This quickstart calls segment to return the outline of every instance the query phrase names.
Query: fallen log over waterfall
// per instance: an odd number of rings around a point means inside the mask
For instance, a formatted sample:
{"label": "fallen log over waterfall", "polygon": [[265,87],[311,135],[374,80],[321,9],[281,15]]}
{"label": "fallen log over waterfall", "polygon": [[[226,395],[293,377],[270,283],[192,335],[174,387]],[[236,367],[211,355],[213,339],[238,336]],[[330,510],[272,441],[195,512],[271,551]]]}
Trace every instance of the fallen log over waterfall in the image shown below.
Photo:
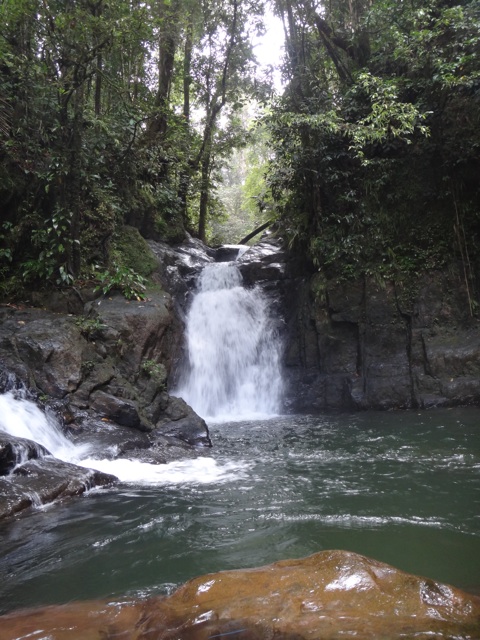
{"label": "fallen log over waterfall", "polygon": [[275,220],[269,220],[261,225],[255,229],[250,233],[239,241],[238,245],[243,245],[260,233],[265,230],[271,226],[275,223]]}

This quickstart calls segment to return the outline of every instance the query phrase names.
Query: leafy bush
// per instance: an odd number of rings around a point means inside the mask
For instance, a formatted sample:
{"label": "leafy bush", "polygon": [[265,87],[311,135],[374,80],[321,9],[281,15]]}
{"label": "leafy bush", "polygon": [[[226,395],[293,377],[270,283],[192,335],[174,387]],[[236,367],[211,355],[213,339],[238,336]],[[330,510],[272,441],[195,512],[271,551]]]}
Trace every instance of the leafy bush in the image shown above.
{"label": "leafy bush", "polygon": [[129,300],[135,299],[139,301],[145,299],[146,295],[146,279],[137,273],[132,269],[128,267],[120,266],[114,263],[108,270],[95,272],[96,278],[101,283],[95,288],[94,292],[102,291],[103,295],[107,295],[111,290],[118,290]]}

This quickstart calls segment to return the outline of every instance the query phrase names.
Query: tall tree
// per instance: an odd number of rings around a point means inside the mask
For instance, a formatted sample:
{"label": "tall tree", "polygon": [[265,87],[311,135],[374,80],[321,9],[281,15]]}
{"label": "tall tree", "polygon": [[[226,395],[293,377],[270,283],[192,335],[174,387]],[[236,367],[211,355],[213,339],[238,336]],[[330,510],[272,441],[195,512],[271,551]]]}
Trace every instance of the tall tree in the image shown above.
{"label": "tall tree", "polygon": [[[194,48],[194,56],[189,70],[195,94],[194,102],[197,112],[201,114],[199,143],[195,153],[189,163],[183,178],[183,184],[189,184],[191,179],[197,171],[200,175],[200,194],[197,232],[200,238],[205,240],[208,215],[211,171],[213,166],[212,157],[219,138],[228,126],[227,122],[244,106],[242,100],[253,85],[254,78],[253,55],[250,39],[253,31],[259,28],[258,21],[263,12],[263,4],[252,0],[230,0],[226,2],[202,2],[202,36]],[[219,126],[221,114],[226,122]]]}
{"label": "tall tree", "polygon": [[[276,154],[270,177],[287,235],[308,254],[315,267],[346,275],[374,269],[390,274],[417,270],[421,264],[440,264],[447,259],[477,255],[479,184],[471,178],[479,169],[478,127],[480,112],[477,99],[479,71],[478,3],[467,1],[455,3],[435,0],[400,3],[389,0],[334,0],[314,4],[308,0],[297,3],[278,0],[277,10],[284,18],[290,45],[287,49],[290,83],[269,121]],[[462,213],[457,220],[455,202]]]}

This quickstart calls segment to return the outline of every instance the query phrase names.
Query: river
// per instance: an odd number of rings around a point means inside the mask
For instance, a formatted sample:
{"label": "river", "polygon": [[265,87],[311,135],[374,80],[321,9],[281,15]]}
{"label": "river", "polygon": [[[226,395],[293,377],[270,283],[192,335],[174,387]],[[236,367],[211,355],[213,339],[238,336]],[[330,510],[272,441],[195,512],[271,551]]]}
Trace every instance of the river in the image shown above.
{"label": "river", "polygon": [[263,421],[211,424],[214,446],[206,459],[224,472],[205,476],[198,465],[186,462],[181,475],[155,484],[123,483],[115,489],[94,491],[82,498],[44,508],[1,524],[0,599],[2,613],[20,607],[99,597],[143,596],[168,592],[187,579],[211,571],[260,565],[284,558],[303,556],[323,549],[340,548],[362,553],[409,571],[478,592],[480,585],[480,410],[472,408],[425,412],[373,413],[278,417]]}

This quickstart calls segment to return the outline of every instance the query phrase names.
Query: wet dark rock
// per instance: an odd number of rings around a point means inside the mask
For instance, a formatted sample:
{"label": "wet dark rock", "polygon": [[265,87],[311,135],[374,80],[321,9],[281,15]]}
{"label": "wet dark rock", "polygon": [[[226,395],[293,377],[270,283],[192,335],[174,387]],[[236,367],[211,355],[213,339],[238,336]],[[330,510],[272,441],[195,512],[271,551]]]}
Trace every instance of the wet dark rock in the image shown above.
{"label": "wet dark rock", "polygon": [[287,331],[285,358],[286,372],[290,384],[287,402],[293,411],[333,410],[425,408],[480,403],[480,324],[467,313],[467,295],[462,284],[461,273],[453,271],[425,273],[409,283],[409,288],[388,282],[380,285],[370,278],[348,283],[328,282],[319,274],[289,288],[290,306],[286,309]]}
{"label": "wet dark rock", "polygon": [[[92,457],[112,459],[126,457],[159,463],[196,454],[191,445],[202,447],[211,444],[205,423],[185,404],[170,400],[166,387],[169,372],[182,335],[182,327],[174,311],[171,297],[164,291],[150,294],[146,301],[128,301],[118,294],[88,302],[81,316],[62,315],[45,309],[0,307],[0,390],[26,386],[28,397],[52,411],[75,443],[89,445]],[[0,519],[32,505],[79,494],[89,487],[103,482],[102,477],[51,458],[48,463],[49,468],[33,467],[28,460],[16,467],[14,461],[19,445],[5,445],[0,454],[5,475],[1,491]],[[183,422],[167,429],[163,441],[160,432],[150,439],[147,433],[158,424],[175,423],[183,418]],[[26,453],[26,458],[33,456],[33,448]]]}
{"label": "wet dark rock", "polygon": [[196,446],[211,447],[212,445],[209,435],[207,426],[204,420],[195,416],[184,418],[178,420],[165,423],[155,430],[159,432],[163,435],[177,438],[191,445]]}
{"label": "wet dark rock", "polygon": [[83,340],[70,319],[45,313],[45,317],[36,319],[19,327],[13,339],[14,346],[22,361],[27,362],[32,373],[39,390],[55,398],[61,398],[74,391],[80,383],[82,376],[81,366],[82,362]]}
{"label": "wet dark rock", "polygon": [[186,458],[197,458],[202,452],[196,447],[194,448],[177,437],[164,436],[156,432],[149,434],[149,444],[148,448],[142,449],[135,449],[124,452],[123,456],[130,459],[152,464],[163,464]]}
{"label": "wet dark rock", "polygon": [[245,247],[238,245],[222,245],[214,249],[215,253],[214,252],[215,262],[226,262],[235,261],[238,257],[240,252],[245,250]]}
{"label": "wet dark rock", "polygon": [[286,271],[288,258],[286,252],[283,250],[281,241],[273,238],[267,238],[249,248],[238,258],[237,263],[243,277],[244,281],[247,286],[252,286],[256,284],[264,284],[270,282],[276,283],[286,278]]}
{"label": "wet dark rock", "polygon": [[204,420],[197,415],[185,402],[183,399],[170,396],[168,405],[165,410],[163,419],[157,423],[155,430],[151,433],[151,437],[155,439],[157,434],[164,436],[175,437],[193,446],[208,447],[212,446],[207,425]]}
{"label": "wet dark rock", "polygon": [[95,470],[87,469],[49,457],[30,459],[14,469],[9,475],[0,477],[0,519],[13,515],[31,506],[38,506],[74,496],[78,496],[95,487],[111,486],[118,481],[115,477]]}
{"label": "wet dark rock", "polygon": [[82,314],[86,303],[98,297],[98,293],[95,292],[95,287],[92,285],[81,289],[73,288],[65,290],[53,290],[32,292],[31,297],[32,305],[38,308],[47,308],[51,311],[61,314],[71,314],[78,315]]}
{"label": "wet dark rock", "polygon": [[92,323],[98,323],[97,338],[94,342],[98,341],[105,347],[107,355],[115,355],[122,373],[129,374],[134,371],[138,371],[145,359],[156,360],[169,364],[178,338],[172,330],[174,323],[171,297],[164,293],[150,293],[145,301],[127,300],[119,294],[96,300],[85,307],[85,315]]}
{"label": "wet dark rock", "polygon": [[84,445],[89,448],[91,457],[107,459],[115,459],[119,457],[124,457],[127,452],[146,449],[152,444],[147,433],[126,426],[122,426],[108,419],[100,418],[93,411],[77,412],[73,422],[67,426],[67,434],[75,445]]}
{"label": "wet dark rock", "polygon": [[45,457],[50,454],[46,448],[39,444],[25,438],[20,438],[14,437],[4,432],[0,431],[0,476],[5,476],[10,474],[16,466],[29,460]]}
{"label": "wet dark rock", "polygon": [[193,238],[189,238],[182,243],[173,247],[162,242],[149,241],[149,245],[153,253],[159,260],[158,273],[162,284],[173,297],[181,309],[185,310],[189,301],[190,293],[194,290],[196,283],[196,278],[200,270],[207,264],[215,261],[215,251],[209,248],[198,240]]}
{"label": "wet dark rock", "polygon": [[90,404],[90,408],[101,415],[110,419],[119,425],[136,428],[140,428],[141,422],[137,408],[133,403],[122,399],[101,391],[97,391],[90,396],[91,400]]}

